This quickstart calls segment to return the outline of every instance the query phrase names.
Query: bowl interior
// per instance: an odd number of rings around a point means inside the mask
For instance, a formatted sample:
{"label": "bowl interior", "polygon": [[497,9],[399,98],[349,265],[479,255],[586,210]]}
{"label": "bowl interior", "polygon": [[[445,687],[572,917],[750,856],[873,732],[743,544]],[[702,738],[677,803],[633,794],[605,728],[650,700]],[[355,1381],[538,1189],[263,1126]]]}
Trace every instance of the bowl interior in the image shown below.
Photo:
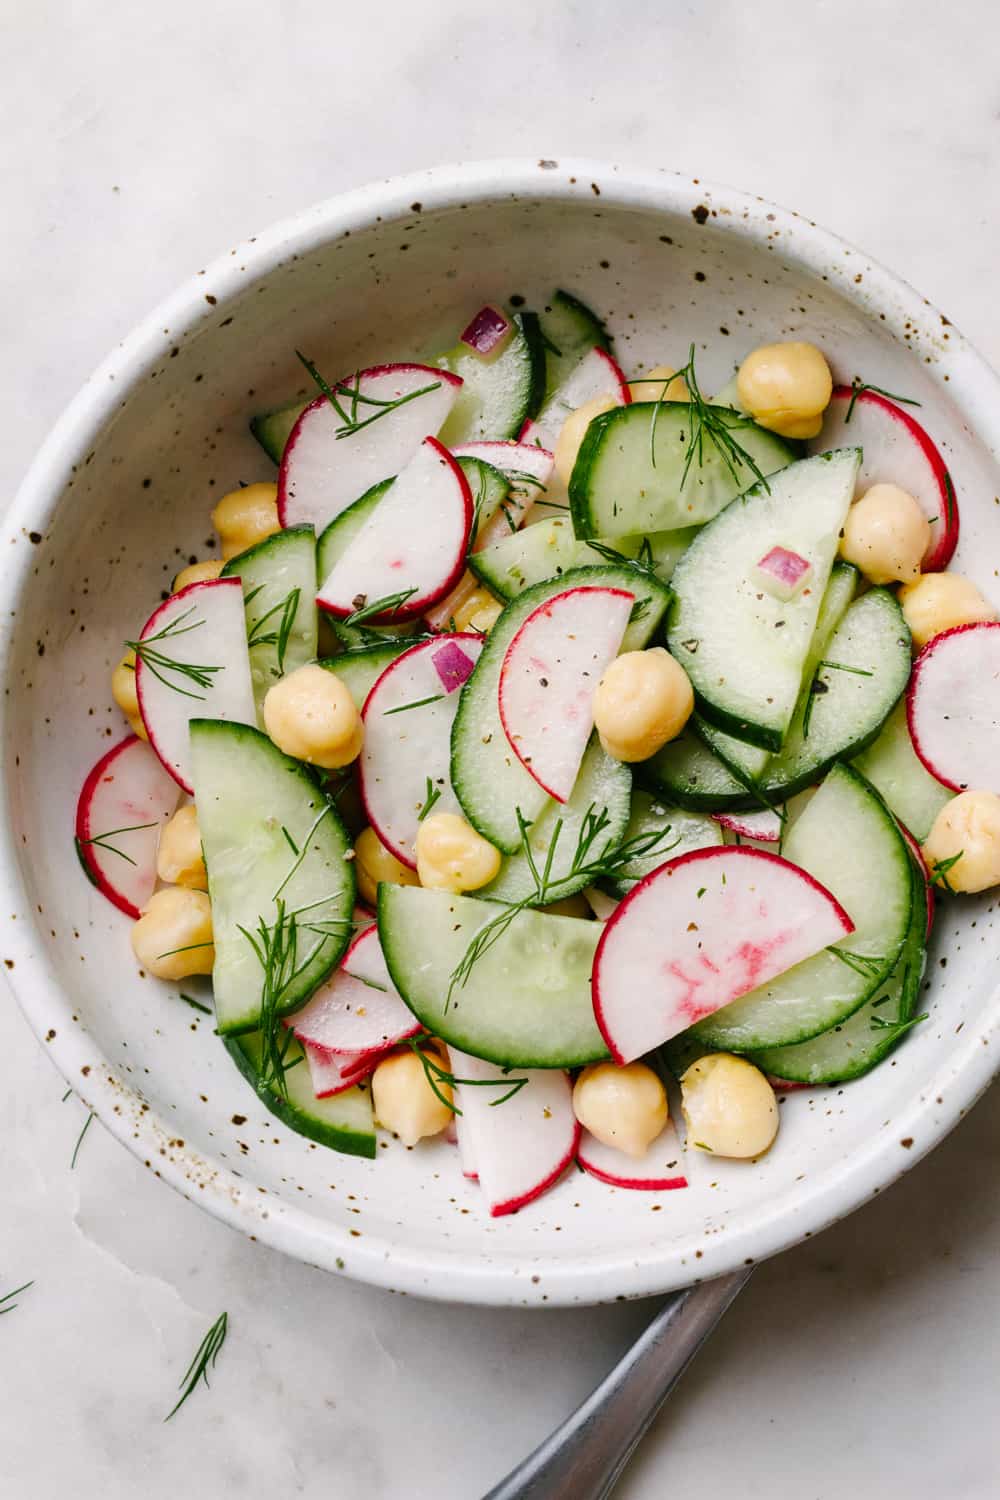
{"label": "bowl interior", "polygon": [[431,355],[448,345],[481,301],[519,296],[535,306],[558,284],[576,292],[605,316],[626,371],[683,359],[695,340],[703,389],[720,387],[753,344],[794,335],[819,342],[842,380],[855,375],[922,401],[924,420],[951,464],[963,517],[959,566],[996,598],[997,470],[987,439],[970,430],[973,404],[963,346],[940,316],[867,262],[788,214],[670,180],[641,193],[613,181],[551,183],[541,192],[478,189],[465,199],[440,189],[387,203],[381,219],[320,217],[290,229],[265,263],[252,243],[200,276],[168,316],[91,383],[88,414],[44,458],[27,490],[38,518],[22,510],[8,548],[12,595],[6,682],[5,761],[10,822],[22,883],[9,871],[10,915],[18,935],[11,977],[33,1023],[70,1081],[154,1170],[255,1234],[317,1263],[419,1293],[491,1300],[597,1300],[678,1285],[786,1245],[876,1190],[934,1141],[987,1076],[980,1050],[997,1016],[992,901],[943,906],[933,947],[922,1023],[888,1064],[854,1085],[788,1096],[777,1146],[757,1165],[696,1161],[690,1191],[660,1194],[616,1192],[573,1170],[541,1201],[512,1218],[489,1221],[445,1142],[410,1150],[384,1139],[374,1164],[337,1156],[291,1134],[268,1116],[235,1071],[205,1018],[177,998],[181,988],[138,977],[128,942],[129,924],[82,879],[71,848],[75,799],[87,768],[124,728],[109,695],[109,671],[183,563],[211,551],[210,506],[236,483],[274,476],[246,427],[250,415],[308,392],[296,347],[333,375],[397,355]]}

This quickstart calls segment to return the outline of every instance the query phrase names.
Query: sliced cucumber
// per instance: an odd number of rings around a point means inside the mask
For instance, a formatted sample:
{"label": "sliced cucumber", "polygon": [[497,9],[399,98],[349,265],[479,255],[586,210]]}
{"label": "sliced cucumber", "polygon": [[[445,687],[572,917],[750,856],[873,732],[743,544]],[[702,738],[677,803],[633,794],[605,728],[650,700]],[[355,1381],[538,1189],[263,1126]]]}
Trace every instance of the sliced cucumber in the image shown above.
{"label": "sliced cucumber", "polygon": [[352,541],[357,537],[373,514],[393,481],[393,475],[374,485],[359,498],[334,517],[321,533],[316,544],[317,556],[316,570],[320,585],[326,580]]}
{"label": "sliced cucumber", "polygon": [[483,357],[465,345],[459,345],[440,358],[438,364],[463,379],[462,389],[439,435],[440,441],[448,447],[467,442],[516,438],[524,422],[538,411],[545,391],[545,354],[537,317],[533,312],[513,314],[514,332],[496,355]]}
{"label": "sliced cucumber", "polygon": [[[627,766],[607,755],[595,736],[585,753],[572,793],[565,804],[548,801],[529,831],[529,844],[536,867],[543,868],[554,837],[556,842],[548,880],[549,901],[561,900],[583,889],[589,883],[587,875],[573,875],[571,867],[587,815],[606,818],[607,822],[592,852],[619,845],[623,838],[630,811],[631,773]],[[507,902],[516,902],[530,897],[537,887],[526,855],[521,851],[506,858],[497,877],[478,894],[484,897]]]}
{"label": "sliced cucumber", "polygon": [[[700,525],[713,519],[730,501],[753,484],[755,476],[750,464],[738,463],[735,477],[712,436],[703,432],[701,451],[685,470],[691,427],[691,406],[685,402],[643,402],[615,408],[595,418],[588,427],[570,478],[569,490],[574,528],[578,537],[622,537]],[[782,439],[758,427],[739,413],[723,410],[719,416],[734,433],[734,439],[766,477],[790,464],[794,453]]]}
{"label": "sliced cucumber", "polygon": [[[840,532],[853,496],[861,450],[843,449],[793,464],[733,502],[696,537],[675,572],[672,583],[676,601],[669,624],[670,648],[691,679],[703,717],[728,733],[772,751],[780,750],[793,716],[821,602],[837,552]],[[811,564],[810,582],[791,600],[782,601],[760,585],[755,576],[757,563],[775,546],[790,548]]]}
{"label": "sliced cucumber", "polygon": [[[218,720],[193,719],[190,728],[194,787],[212,905],[215,954],[213,983],[218,1030],[223,1034],[246,1033],[259,1025],[264,977],[261,963],[243,929],[257,937],[261,921],[274,933],[279,913],[276,897],[284,904],[286,946],[294,946],[294,957],[281,970],[276,1010],[280,1016],[299,1007],[339,961],[351,936],[355,882],[349,839],[337,813],[303,766],[277,749],[266,735],[249,726]],[[298,929],[293,939],[290,926],[293,919]]]}
{"label": "sliced cucumber", "polygon": [[545,359],[545,388],[544,397],[546,401],[563,385],[573,369],[591,348],[598,347],[611,352],[612,344],[604,324],[591,309],[573,295],[562,290],[556,290],[539,316]]}
{"label": "sliced cucumber", "polygon": [[[606,563],[608,557],[575,537],[570,518],[557,516],[524,527],[490,547],[469,556],[469,566],[479,579],[500,598],[510,600],[535,584],[559,577],[572,568]],[[655,533],[647,538],[636,537],[622,538],[612,545],[626,558],[637,558],[644,541],[649,543],[654,570],[664,583],[669,580],[677,564],[697,532],[697,527],[670,532]]]}
{"label": "sliced cucumber", "polygon": [[293,402],[253,418],[250,423],[250,431],[267,454],[276,464],[280,464],[288,438],[299,417],[314,397],[310,397],[306,400]]}
{"label": "sliced cucumber", "polygon": [[688,812],[668,805],[642,788],[633,790],[630,814],[622,841],[656,832],[662,835],[661,841],[655,845],[655,852],[640,857],[624,866],[616,877],[602,883],[615,898],[623,898],[634,885],[665,862],[691,850],[723,844],[723,831],[719,824],[706,815]]}
{"label": "sliced cucumber", "polygon": [[763,802],[744,778],[740,781],[690,726],[654,756],[636,767],[636,774],[654,795],[661,796],[669,803],[690,811],[718,812],[759,808]]}
{"label": "sliced cucumber", "polygon": [[908,727],[905,703],[900,702],[889,717],[876,740],[854,760],[855,766],[879,791],[893,812],[921,844],[926,839],[938,812],[955,795],[928,772],[914,751]]}
{"label": "sliced cucumber", "polygon": [[910,931],[893,973],[877,987],[871,998],[836,1026],[797,1046],[770,1049],[752,1054],[752,1061],[768,1074],[781,1079],[811,1084],[843,1083],[864,1075],[882,1061],[908,1033],[918,999],[926,958],[926,888],[922,875],[917,879]]}
{"label": "sliced cucumber", "polygon": [[917,882],[907,845],[888,809],[873,788],[852,769],[838,764],[792,826],[783,845],[782,856],[806,870],[838,899],[855,923],[855,931],[840,942],[724,1008],[691,1029],[694,1036],[711,1048],[741,1051],[788,1045],[816,1035],[854,1013],[892,972],[909,931]]}
{"label": "sliced cucumber", "polygon": [[506,908],[480,899],[382,883],[379,888],[379,935],[393,984],[421,1022],[436,1035],[465,1052],[507,1067],[573,1067],[608,1056],[594,1017],[590,989],[591,966],[602,929],[598,922],[521,910],[475,964],[467,984],[449,992],[452,975],[478,931]]}
{"label": "sliced cucumber", "polygon": [[316,658],[318,622],[315,600],[317,588],[315,536],[311,527],[301,526],[280,531],[226,563],[221,575],[240,577],[243,587],[252,682],[257,712],[260,718],[264,697],[271,686],[281,677]]}
{"label": "sliced cucumber", "polygon": [[370,1088],[361,1084],[333,1097],[317,1099],[313,1095],[308,1066],[298,1041],[291,1041],[287,1058],[291,1066],[285,1074],[287,1097],[263,1082],[260,1075],[261,1043],[259,1033],[225,1039],[226,1048],[238,1068],[270,1112],[297,1133],[340,1152],[373,1159],[377,1153]]}
{"label": "sliced cucumber", "polygon": [[517,854],[521,841],[517,810],[528,820],[538,819],[547,802],[546,794],[512,752],[499,717],[498,690],[500,671],[508,646],[525,619],[538,606],[574,584],[626,588],[635,595],[639,612],[626,631],[622,650],[635,650],[646,644],[662,618],[669,601],[669,590],[648,574],[626,565],[575,569],[556,581],[536,585],[508,604],[494,626],[473,673],[465,685],[452,733],[451,781],[469,823],[506,854]]}
{"label": "sliced cucumber", "polygon": [[358,710],[362,708],[371,688],[385,669],[411,645],[406,639],[396,642],[390,641],[380,644],[351,650],[334,657],[322,659],[319,665],[332,672],[345,683]]}

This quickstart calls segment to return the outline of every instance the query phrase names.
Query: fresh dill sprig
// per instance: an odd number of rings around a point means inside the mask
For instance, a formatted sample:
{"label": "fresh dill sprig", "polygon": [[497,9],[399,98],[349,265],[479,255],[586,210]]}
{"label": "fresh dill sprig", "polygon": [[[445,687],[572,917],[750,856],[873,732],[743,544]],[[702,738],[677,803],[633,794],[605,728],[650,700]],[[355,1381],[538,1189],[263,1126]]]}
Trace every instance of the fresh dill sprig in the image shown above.
{"label": "fresh dill sprig", "polygon": [[536,488],[544,493],[548,487],[539,478],[525,471],[508,469],[504,475],[514,484],[528,488]]}
{"label": "fresh dill sprig", "polygon": [[426,817],[440,798],[442,794],[440,788],[434,785],[432,778],[428,774],[426,781],[425,797],[418,814],[418,822],[422,822]]}
{"label": "fresh dill sprig", "polygon": [[[634,557],[629,557],[617,549],[601,541],[588,539],[586,545],[611,564],[640,572],[662,587],[662,582],[655,570],[652,547],[648,537],[643,537],[638,554]],[[648,599],[644,602],[648,605]]]}
{"label": "fresh dill sprig", "polygon": [[941,861],[935,861],[932,866],[930,877],[930,883],[954,894],[954,890],[947,878],[948,874],[964,855],[964,849]]}
{"label": "fresh dill sprig", "polygon": [[[185,696],[203,701],[205,694],[192,691],[181,684],[187,681],[202,689],[211,687],[213,675],[225,669],[220,665],[201,665],[177,660],[158,648],[157,644],[172,641],[205,625],[204,617],[189,624],[183,624],[195,611],[194,605],[156,633],[143,640],[125,642],[126,647],[135,654],[160,682]],[[182,681],[172,681],[168,673],[176,674]]]}
{"label": "fresh dill sprig", "polygon": [[175,1405],[163,1421],[169,1421],[193,1392],[200,1380],[209,1387],[208,1374],[209,1367],[214,1367],[227,1335],[228,1327],[228,1314],[224,1311],[207,1333],[178,1387],[183,1392]]}
{"label": "fresh dill sprig", "polygon": [[25,1283],[0,1297],[0,1315],[8,1313],[14,1310],[18,1304],[12,1300],[34,1285],[34,1281],[30,1280],[29,1282]]}
{"label": "fresh dill sprig", "polygon": [[272,895],[272,900],[276,901],[301,866],[307,854],[313,836],[323,821],[333,810],[331,803],[326,800],[310,826],[300,849],[296,848],[287,830],[282,826],[283,834],[295,853],[295,860]]}
{"label": "fresh dill sprig", "polygon": [[836,670],[870,678],[874,675],[873,671],[830,660],[822,659],[817,663],[817,670],[824,668],[832,670]]}
{"label": "fresh dill sprig", "polygon": [[439,1101],[456,1116],[463,1113],[459,1106],[445,1096],[439,1085],[444,1083],[451,1087],[458,1085],[473,1087],[506,1088],[501,1097],[489,1101],[491,1108],[506,1102],[520,1091],[529,1081],[528,1077],[492,1079],[473,1079],[458,1077],[447,1069],[426,1050],[430,1038],[422,1037],[406,1038],[407,1044],[420,1060],[429,1086]]}
{"label": "fresh dill sprig", "polygon": [[837,958],[857,973],[868,978],[874,978],[882,971],[886,959],[882,956],[869,956],[858,954],[831,944],[826,951]]}
{"label": "fresh dill sprig", "polygon": [[70,1170],[74,1170],[76,1165],[77,1157],[84,1139],[90,1126],[95,1116],[92,1110],[88,1115],[78,1138],[72,1156],[70,1166]]}
{"label": "fresh dill sprig", "polygon": [[877,386],[863,381],[859,377],[855,377],[852,381],[851,387],[852,393],[844,420],[846,426],[850,421],[857,401],[864,392],[869,391],[882,396],[897,403],[919,407],[923,404],[918,400],[899,395]]}
{"label": "fresh dill sprig", "polygon": [[928,1019],[928,1014],[924,1013],[908,1020],[888,1020],[880,1016],[873,1015],[870,1019],[870,1025],[872,1030],[883,1030],[893,1032],[901,1035],[911,1028]]}
{"label": "fresh dill sprig", "polygon": [[[706,441],[713,446],[735,483],[745,490],[753,482],[759,482],[770,493],[767,479],[752,456],[733,435],[733,431],[753,426],[751,419],[737,416],[734,421],[732,409],[712,405],[702,397],[695,367],[695,346],[693,342],[689,348],[688,360],[671,379],[682,379],[688,388],[688,400],[683,404],[689,407],[691,421],[680,484],[682,490],[695,458],[700,469],[704,465]],[[660,388],[653,404],[649,438],[651,467],[656,468],[655,434],[660,410],[664,403],[667,388],[670,382],[661,377],[638,377],[632,384],[657,384]],[[740,470],[749,470],[750,478]]]}
{"label": "fresh dill sprig", "polygon": [[529,841],[530,823],[517,807],[516,815],[521,836],[521,846],[534,886],[530,895],[514,903],[508,903],[475,934],[451,975],[444,1009],[449,1009],[454,990],[465,986],[475,966],[508,929],[519,913],[530,907],[547,904],[559,898],[560,888],[570,881],[588,884],[613,875],[632,862],[654,853],[666,856],[680,841],[678,837],[667,847],[658,847],[671,831],[669,827],[638,834],[620,843],[611,835],[598,847],[611,822],[607,809],[591,804],[584,816],[568,871],[559,877],[553,877],[555,856],[564,825],[561,818],[556,821],[543,864],[539,867]]}
{"label": "fresh dill sprig", "polygon": [[402,712],[422,707],[437,701],[441,701],[446,695],[443,693],[439,693],[405,703],[384,711],[384,716],[388,716]]}
{"label": "fresh dill sprig", "polygon": [[415,586],[395,594],[387,595],[369,602],[362,596],[357,596],[362,599],[361,605],[354,601],[356,606],[353,612],[344,619],[343,625],[356,627],[374,618],[397,612],[418,590]]}
{"label": "fresh dill sprig", "polygon": [[[301,598],[301,589],[294,586],[284,598],[258,619],[248,636],[248,650],[258,646],[275,646],[278,674],[283,676],[285,656]],[[276,615],[281,615],[275,627],[262,635],[262,628]]]}
{"label": "fresh dill sprig", "polygon": [[[366,428],[398,408],[428,393],[440,389],[441,381],[435,381],[391,400],[382,400],[362,391],[359,371],[352,377],[353,385],[347,380],[339,381],[334,388],[327,382],[313,362],[296,349],[296,355],[318,387],[333,407],[341,423],[336,432],[336,439],[347,438]],[[359,406],[375,408],[374,412],[362,418],[358,414]],[[349,411],[341,401],[344,397]]]}
{"label": "fresh dill sprig", "polygon": [[183,992],[179,992],[178,998],[192,1008],[207,1015],[212,1015],[212,1011],[210,1007]]}
{"label": "fresh dill sprig", "polygon": [[294,1033],[280,1023],[281,1003],[285,992],[304,970],[328,938],[322,935],[302,962],[298,962],[298,928],[296,915],[287,913],[284,902],[278,899],[276,921],[270,925],[260,916],[255,934],[243,926],[238,929],[250,944],[263,972],[260,1011],[258,1026],[261,1039],[261,1056],[258,1077],[259,1089],[266,1091],[273,1088],[287,1098],[288,1054],[294,1040]]}
{"label": "fresh dill sprig", "polygon": [[154,821],[141,825],[132,825],[111,830],[102,834],[81,839],[75,836],[74,841],[77,847],[78,856],[83,860],[82,849],[83,845],[92,845],[114,854],[134,866],[138,863],[125,852],[117,848],[108,841],[122,834],[134,831],[140,831],[158,826]]}

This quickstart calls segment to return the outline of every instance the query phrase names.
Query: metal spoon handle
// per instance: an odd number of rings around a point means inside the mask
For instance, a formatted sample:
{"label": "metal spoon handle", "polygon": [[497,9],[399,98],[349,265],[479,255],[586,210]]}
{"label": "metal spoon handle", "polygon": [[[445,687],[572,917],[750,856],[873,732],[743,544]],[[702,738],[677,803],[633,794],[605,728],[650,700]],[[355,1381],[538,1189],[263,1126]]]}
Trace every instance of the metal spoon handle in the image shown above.
{"label": "metal spoon handle", "polygon": [[639,1442],[695,1354],[705,1342],[750,1275],[749,1269],[671,1295],[645,1330],[609,1374],[577,1410],[496,1487],[483,1500],[606,1500]]}

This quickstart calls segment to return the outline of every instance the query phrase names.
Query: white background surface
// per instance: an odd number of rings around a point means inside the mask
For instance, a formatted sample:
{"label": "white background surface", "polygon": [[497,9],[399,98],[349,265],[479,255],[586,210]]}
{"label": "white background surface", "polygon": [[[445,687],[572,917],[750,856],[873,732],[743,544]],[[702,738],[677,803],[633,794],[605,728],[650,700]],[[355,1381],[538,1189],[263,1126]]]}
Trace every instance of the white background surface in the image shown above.
{"label": "white background surface", "polygon": [[[996,0],[812,0],[713,0],[709,3],[508,0],[493,8],[454,0],[385,0],[361,6],[292,0],[175,0],[163,7],[117,0],[0,0],[1,401],[7,438],[0,449],[0,495],[11,494],[44,433],[94,364],[141,315],[207,259],[280,216],[365,180],[453,158],[573,153],[682,169],[759,192],[837,229],[911,280],[1000,364],[1000,304],[994,283],[1000,219]],[[35,1278],[0,1328],[0,1495],[21,1500],[244,1499],[475,1500],[584,1395],[649,1315],[645,1306],[528,1314],[441,1307],[367,1290],[285,1261],[210,1220],[155,1181],[94,1124],[69,1171],[84,1116],[10,1004],[0,1010],[0,1292]],[[644,1445],[616,1494],[625,1500],[680,1494],[924,1500],[985,1500],[997,1493],[996,1338],[1000,1314],[1000,1094],[994,1093],[936,1154],[886,1196],[817,1240],[761,1268]],[[212,1382],[164,1427],[175,1387],[205,1330],[224,1307],[231,1330]]]}

